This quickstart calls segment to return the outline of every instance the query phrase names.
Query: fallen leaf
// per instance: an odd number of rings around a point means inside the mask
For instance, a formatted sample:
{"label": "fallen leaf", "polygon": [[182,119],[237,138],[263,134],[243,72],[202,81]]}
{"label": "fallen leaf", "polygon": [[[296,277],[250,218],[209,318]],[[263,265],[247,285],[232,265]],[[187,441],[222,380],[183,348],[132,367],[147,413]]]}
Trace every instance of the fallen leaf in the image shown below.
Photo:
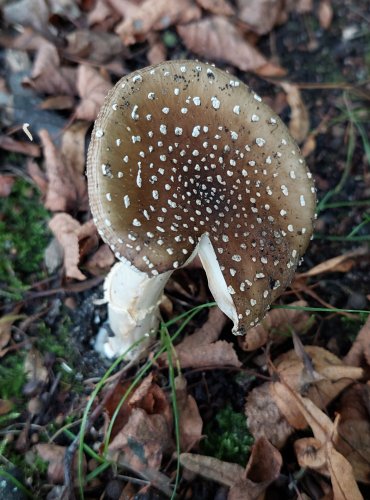
{"label": "fallen leaf", "polygon": [[48,4],[43,0],[20,0],[20,1],[4,5],[2,8],[4,19],[8,24],[18,24],[24,26],[30,26],[39,32],[47,31],[49,16],[49,11]]}
{"label": "fallen leaf", "polygon": [[0,197],[1,197],[5,198],[9,196],[12,191],[12,187],[14,183],[15,180],[13,176],[0,174]]}
{"label": "fallen leaf", "polygon": [[176,0],[176,2],[168,2],[168,0],[145,0],[137,9],[130,14],[126,15],[123,21],[116,27],[116,31],[125,45],[130,45],[140,41],[144,41],[148,33],[153,30],[163,30],[174,24],[187,23],[201,17],[201,9],[191,0]]}
{"label": "fallen leaf", "polygon": [[74,121],[64,132],[62,136],[61,147],[61,151],[64,163],[67,165],[70,171],[74,172],[76,183],[81,194],[85,191],[83,183],[85,179],[86,157],[85,149],[86,143],[86,135],[89,129],[90,125],[88,122],[80,121]]}
{"label": "fallen leaf", "polygon": [[[266,344],[269,339],[275,342],[286,340],[287,336],[291,335],[292,329],[297,333],[304,333],[310,325],[310,316],[306,311],[297,309],[273,309],[267,313],[264,319],[256,326],[248,330],[246,335],[238,337],[239,346],[246,351],[253,351]],[[305,301],[297,301],[289,305],[300,307],[304,307],[308,305]]]}
{"label": "fallen leaf", "polygon": [[247,421],[248,429],[256,440],[263,436],[279,449],[281,449],[290,435],[294,432],[294,428],[287,421],[279,409],[270,392],[270,383],[265,383],[249,392],[247,398],[245,409],[245,413],[247,417]]}
{"label": "fallen leaf", "polygon": [[89,121],[94,121],[108,93],[112,86],[110,82],[105,79],[98,71],[91,67],[86,65],[80,65],[77,72],[77,86],[78,92],[81,98],[81,103],[77,106],[75,114],[77,118]]}
{"label": "fallen leaf", "polygon": [[5,315],[0,318],[0,358],[1,356],[1,351],[8,343],[11,337],[11,329],[14,322],[20,319],[24,319],[25,316],[23,315],[16,314],[18,308],[12,313]]}
{"label": "fallen leaf", "polygon": [[266,65],[268,61],[259,51],[243,38],[242,34],[236,27],[230,19],[219,16],[211,16],[185,25],[178,25],[177,30],[187,48],[196,54],[207,59],[218,60],[233,64],[242,71],[253,71],[257,72]]}
{"label": "fallen leaf", "polygon": [[64,250],[64,264],[66,276],[69,278],[74,278],[78,280],[85,280],[86,278],[78,268],[79,258],[80,260],[79,251],[78,238],[81,227],[79,222],[66,213],[60,213],[53,216],[49,222],[49,226],[51,230]]}
{"label": "fallen leaf", "polygon": [[308,271],[304,273],[297,273],[296,278],[298,280],[302,278],[310,277],[329,272],[343,272],[345,273],[352,269],[355,263],[356,259],[368,254],[368,248],[363,246],[354,250],[346,252],[338,256],[327,260],[315,266]]}
{"label": "fallen leaf", "polygon": [[199,5],[205,10],[213,14],[224,16],[232,16],[235,12],[233,7],[229,4],[227,0],[196,0]]}
{"label": "fallen leaf", "polygon": [[0,416],[6,415],[8,413],[13,409],[14,405],[10,400],[8,400],[0,399]]}
{"label": "fallen leaf", "polygon": [[89,272],[95,276],[105,275],[113,265],[115,261],[115,258],[113,252],[107,244],[102,244],[97,250],[85,263],[84,266]]}
{"label": "fallen leaf", "polygon": [[72,96],[76,94],[75,79],[75,70],[70,67],[61,67],[59,55],[55,46],[46,40],[42,40],[38,39],[38,48],[31,75],[23,80],[23,85],[31,87],[38,92],[51,95],[60,94],[68,95]]}
{"label": "fallen leaf", "polygon": [[147,58],[150,65],[155,65],[160,63],[166,60],[167,58],[167,51],[166,47],[163,42],[159,39],[158,39],[152,43],[150,43],[150,47],[147,53]]}
{"label": "fallen leaf", "polygon": [[331,0],[320,0],[319,6],[318,9],[318,15],[320,26],[324,29],[329,29],[332,23],[333,15],[333,8],[331,4]]}
{"label": "fallen leaf", "polygon": [[[47,473],[48,477],[48,481],[53,484],[64,484],[64,460],[66,451],[66,447],[57,445],[52,443],[42,443],[44,444],[39,444],[34,447],[35,450],[42,460],[48,462],[48,469]],[[75,475],[77,485],[77,479],[78,457],[76,453],[73,463]],[[83,471],[86,470],[86,460],[84,456],[82,465]]]}
{"label": "fallen leaf", "polygon": [[238,15],[239,19],[245,23],[251,31],[261,35],[269,33],[277,23],[281,16],[281,12],[284,8],[283,0],[237,0]]}
{"label": "fallen leaf", "polygon": [[52,96],[47,98],[43,100],[40,106],[40,109],[47,110],[66,110],[74,108],[74,100],[72,96],[64,95],[58,95],[56,96]]}
{"label": "fallen leaf", "polygon": [[250,457],[246,469],[244,478],[232,486],[228,496],[228,500],[244,500],[242,499],[255,500],[261,498],[269,485],[279,477],[282,464],[282,457],[279,451],[266,439],[263,437],[258,439],[252,448]]}
{"label": "fallen leaf", "polygon": [[43,358],[40,352],[36,348],[32,347],[28,352],[24,362],[24,371],[28,380],[35,382],[40,385],[44,384],[48,381],[49,377],[48,372],[44,364]]}
{"label": "fallen leaf", "polygon": [[[39,134],[42,144],[45,160],[46,172],[48,179],[48,187],[45,202],[45,207],[52,211],[74,211],[87,208],[87,193],[86,182],[83,173],[75,170],[76,165],[70,164],[66,161],[62,150],[58,150],[54,144],[49,134],[46,130],[40,130]],[[81,163],[78,166],[80,170]]]}
{"label": "fallen leaf", "polygon": [[344,390],[348,385],[352,384],[354,380],[360,379],[363,375],[363,369],[345,365],[338,357],[325,349],[317,346],[304,346],[304,350],[310,360],[313,371],[309,370],[302,359],[296,354],[295,349],[283,354],[274,360],[274,369],[282,382],[298,393],[307,396],[319,408],[324,408]]}
{"label": "fallen leaf", "polygon": [[30,158],[27,158],[27,171],[30,176],[32,180],[40,191],[43,198],[45,197],[48,189],[48,180],[46,175],[44,171],[40,167],[37,162]]}
{"label": "fallen leaf", "polygon": [[342,396],[337,410],[340,416],[335,444],[336,449],[351,463],[356,480],[370,484],[370,423],[368,411],[365,402],[369,400],[369,394],[366,386],[360,384],[356,384],[347,389]]}
{"label": "fallen leaf", "polygon": [[[114,2],[111,0],[109,4],[104,0],[97,0],[94,4],[93,8],[88,14],[87,18],[89,26],[98,25],[101,27],[102,25],[108,28],[112,28],[120,18],[116,13],[116,9],[112,8]],[[118,0],[121,5],[127,3],[125,0]]]}
{"label": "fallen leaf", "polygon": [[[211,308],[208,319],[204,325],[186,338],[174,348],[174,357],[176,357],[182,368],[211,366],[215,367],[219,366],[233,366],[240,367],[241,363],[239,361],[232,345],[225,341],[216,341],[221,333],[223,327],[226,323],[227,319],[218,308]],[[163,364],[167,367],[167,361],[166,356],[162,355],[160,359]]]}
{"label": "fallen leaf", "polygon": [[148,415],[142,408],[134,408],[131,413],[127,423],[117,434],[108,447],[108,457],[112,460],[117,461],[122,460],[134,470],[145,475],[148,471],[160,469],[163,453],[170,450],[173,446],[169,427],[166,418],[160,414],[156,414]]}
{"label": "fallen leaf", "polygon": [[370,317],[369,315],[366,322],[358,334],[351,348],[347,354],[344,358],[344,362],[348,365],[355,366],[362,366],[365,362],[367,366],[370,366]]}
{"label": "fallen leaf", "polygon": [[180,450],[188,451],[198,443],[202,435],[203,422],[200,415],[196,401],[192,396],[188,394],[187,387],[187,380],[181,375],[175,379],[177,404],[179,415],[180,443]]}
{"label": "fallen leaf", "polygon": [[40,157],[40,147],[36,144],[32,143],[28,140],[26,141],[22,141],[16,140],[8,136],[2,135],[0,138],[0,149],[4,149],[4,150],[23,154],[29,156],[36,157]]}
{"label": "fallen leaf", "polygon": [[286,82],[280,82],[281,86],[286,93],[287,97],[287,101],[291,109],[291,114],[289,124],[289,130],[294,139],[300,144],[305,140],[308,134],[310,126],[309,119],[309,114],[307,108],[302,99],[301,93],[297,85]]}
{"label": "fallen leaf", "polygon": [[194,473],[201,475],[207,479],[215,481],[226,486],[230,487],[245,476],[245,469],[238,464],[225,462],[214,457],[188,453],[180,453],[180,462],[183,467]]}
{"label": "fallen leaf", "polygon": [[120,38],[113,33],[88,30],[76,30],[66,36],[67,45],[65,52],[66,56],[82,60],[86,60],[92,63],[100,65],[108,62],[119,55],[123,56],[125,49]]}

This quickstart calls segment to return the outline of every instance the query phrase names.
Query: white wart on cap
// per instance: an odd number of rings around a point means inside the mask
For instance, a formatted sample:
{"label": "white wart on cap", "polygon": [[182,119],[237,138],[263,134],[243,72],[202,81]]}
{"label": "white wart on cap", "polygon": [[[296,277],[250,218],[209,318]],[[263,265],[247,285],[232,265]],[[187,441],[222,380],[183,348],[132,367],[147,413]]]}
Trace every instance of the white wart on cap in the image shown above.
{"label": "white wart on cap", "polygon": [[[234,320],[234,333],[242,333],[262,319],[269,306],[289,284],[312,235],[316,199],[312,180],[297,146],[279,117],[251,90],[238,79],[210,65],[194,61],[172,61],[139,70],[121,79],[109,94],[96,122],[89,151],[87,171],[91,209],[101,235],[109,244],[118,259],[127,259],[135,268],[152,276],[181,267],[195,251],[200,241],[206,241],[213,251],[200,253],[213,291],[221,309]],[[227,294],[226,305],[222,299]]]}

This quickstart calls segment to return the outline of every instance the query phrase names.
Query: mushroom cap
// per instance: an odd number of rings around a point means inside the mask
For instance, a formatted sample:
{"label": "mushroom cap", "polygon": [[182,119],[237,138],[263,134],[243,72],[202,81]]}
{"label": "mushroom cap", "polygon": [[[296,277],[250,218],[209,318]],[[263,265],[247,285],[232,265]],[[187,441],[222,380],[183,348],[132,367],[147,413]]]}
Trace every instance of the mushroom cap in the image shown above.
{"label": "mushroom cap", "polygon": [[90,203],[93,216],[102,238],[109,244],[118,259],[127,259],[137,269],[152,276],[183,266],[195,250],[203,235],[207,235],[212,245],[229,293],[235,306],[238,333],[242,333],[262,319],[269,306],[289,284],[312,235],[316,198],[312,179],[298,148],[282,121],[252,90],[237,78],[208,64],[195,61],[170,61],[139,70],[121,79],[109,93],[96,121],[88,154],[87,172]]}

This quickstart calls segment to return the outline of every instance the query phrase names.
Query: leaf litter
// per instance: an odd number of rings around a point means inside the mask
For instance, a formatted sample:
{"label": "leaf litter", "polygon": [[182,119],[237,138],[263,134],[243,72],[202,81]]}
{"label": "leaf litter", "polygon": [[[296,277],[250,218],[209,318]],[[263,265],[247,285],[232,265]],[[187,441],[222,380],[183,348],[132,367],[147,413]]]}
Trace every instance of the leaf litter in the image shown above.
{"label": "leaf litter", "polygon": [[[214,62],[252,83],[283,117],[296,141],[304,145],[306,157],[322,186],[334,188],[335,171],[327,173],[311,165],[332,162],[341,170],[321,141],[333,127],[331,121],[342,104],[334,94],[328,104],[324,93],[313,102],[301,81],[307,78],[294,54],[308,61],[336,20],[336,1],[309,1],[184,0],[173,2],[158,0],[108,0],[73,2],[23,0],[1,7],[6,30],[0,36],[1,51],[13,51],[12,70],[1,74],[0,105],[11,102],[12,74],[16,66],[20,85],[39,99],[37,107],[64,118],[53,132],[43,122],[30,127],[35,142],[28,142],[21,130],[25,123],[15,123],[8,112],[0,132],[0,148],[7,155],[4,173],[0,174],[0,200],[9,198],[20,167],[11,154],[27,156],[23,173],[39,187],[43,203],[50,213],[49,226],[54,237],[44,253],[50,277],[34,284],[46,307],[26,297],[21,303],[3,302],[0,321],[0,355],[4,363],[23,352],[19,365],[26,379],[22,395],[0,398],[0,424],[13,414],[23,400],[22,428],[15,449],[27,451],[29,463],[38,456],[49,465],[42,480],[25,484],[39,496],[42,488],[51,494],[63,491],[65,496],[80,487],[78,473],[95,475],[85,487],[93,499],[107,493],[115,480],[120,484],[119,496],[154,487],[167,497],[172,496],[177,459],[184,469],[178,498],[199,497],[199,476],[228,489],[228,499],[252,499],[276,491],[278,481],[303,467],[312,472],[328,497],[343,500],[362,498],[363,485],[369,483],[370,360],[369,321],[356,325],[345,341],[345,323],[337,323],[337,352],[331,352],[325,316],[304,309],[308,306],[336,307],[346,303],[338,291],[356,290],[350,279],[368,274],[368,245],[322,246],[314,240],[305,265],[281,301],[293,309],[274,309],[241,339],[230,338],[230,323],[215,306],[199,320],[192,320],[172,349],[172,358],[177,374],[173,381],[177,403],[174,411],[169,380],[169,358],[164,354],[154,361],[157,346],[147,353],[153,367],[134,389],[127,393],[138,367],[124,368],[93,402],[81,461],[68,445],[64,425],[78,435],[79,422],[96,381],[85,373],[82,393],[76,391],[68,370],[77,371],[52,351],[42,352],[38,342],[39,324],[32,318],[21,331],[19,320],[25,316],[44,317],[54,330],[62,307],[72,303],[81,316],[86,306],[91,324],[101,324],[100,313],[93,313],[102,289],[91,299],[89,286],[73,296],[52,290],[66,290],[74,280],[88,282],[89,276],[104,275],[115,261],[111,249],[100,241],[88,210],[85,174],[86,146],[93,123],[108,91],[119,77],[136,68],[168,58],[199,58]],[[217,407],[210,395],[220,390],[221,407],[231,401],[235,409],[245,411],[247,427],[256,440],[245,467],[200,454],[205,424],[214,417]],[[211,298],[201,270],[195,264],[173,276],[161,312],[170,318]],[[357,211],[355,202],[337,225],[326,209],[319,213],[318,227],[323,225],[345,233],[349,219],[356,223],[360,236],[364,212]],[[350,151],[348,131],[338,120],[333,138],[335,155],[343,145]],[[82,358],[92,339],[83,318],[74,330],[74,336],[85,335],[84,344],[77,344]],[[110,473],[95,473],[99,465],[91,459],[92,450],[115,464]],[[298,479],[294,484],[299,498],[314,496],[313,490]],[[249,378],[239,402],[233,392],[247,372]],[[221,490],[207,485],[209,497],[216,497]],[[354,194],[366,201],[368,186]],[[227,374],[229,386],[218,381],[220,372]],[[318,22],[321,32],[312,31],[309,21]],[[301,26],[303,37],[299,42],[294,27]],[[356,141],[357,165],[363,163]],[[127,398],[115,418],[115,413],[122,398]],[[104,362],[93,357],[90,367]],[[52,396],[53,406],[43,404]],[[345,191],[337,203],[347,200]]]}

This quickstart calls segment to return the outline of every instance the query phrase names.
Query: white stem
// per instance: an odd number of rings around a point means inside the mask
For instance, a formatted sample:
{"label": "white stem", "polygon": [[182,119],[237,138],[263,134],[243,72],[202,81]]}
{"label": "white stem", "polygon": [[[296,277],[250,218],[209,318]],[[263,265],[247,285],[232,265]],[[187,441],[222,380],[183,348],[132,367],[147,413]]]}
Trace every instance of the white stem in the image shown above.
{"label": "white stem", "polygon": [[[165,285],[173,271],[169,271],[157,276],[150,277],[134,268],[126,260],[115,264],[106,278],[104,285],[105,300],[108,304],[108,316],[111,333],[104,329],[99,332],[95,347],[98,351],[110,358],[118,356],[124,352],[134,343],[157,329],[159,321],[159,306]],[[143,341],[138,347],[127,355],[127,359],[132,359],[138,351],[142,350],[147,343]]]}

